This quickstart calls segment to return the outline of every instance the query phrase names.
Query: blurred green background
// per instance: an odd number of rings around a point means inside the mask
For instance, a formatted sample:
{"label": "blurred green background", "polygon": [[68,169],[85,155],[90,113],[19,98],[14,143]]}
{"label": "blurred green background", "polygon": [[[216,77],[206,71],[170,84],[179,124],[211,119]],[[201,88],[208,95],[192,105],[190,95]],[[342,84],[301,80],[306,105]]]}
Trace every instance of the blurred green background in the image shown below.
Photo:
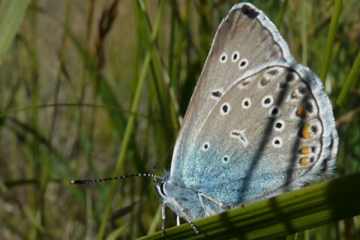
{"label": "blurred green background", "polygon": [[[4,53],[0,42],[0,239],[93,239],[97,237],[131,239],[153,232],[160,228],[159,203],[151,179],[132,178],[122,182],[85,187],[66,184],[69,179],[102,177],[150,171],[162,174],[169,169],[173,148],[183,115],[207,54],[216,28],[231,6],[240,1],[168,0],[31,0],[16,36]],[[340,147],[337,172],[339,176],[360,171],[360,87],[359,80],[360,58],[360,4],[359,0],[327,0],[310,1],[298,0],[250,1],[265,12],[276,24],[299,62],[308,65],[322,78],[333,103],[340,137]],[[356,217],[297,234],[295,239],[360,239],[360,218]],[[17,15],[6,7],[11,0],[0,0],[0,15],[21,20],[21,14]],[[6,31],[16,30],[16,24],[4,23],[4,18],[0,22],[0,40]],[[170,226],[174,221],[169,213]]]}

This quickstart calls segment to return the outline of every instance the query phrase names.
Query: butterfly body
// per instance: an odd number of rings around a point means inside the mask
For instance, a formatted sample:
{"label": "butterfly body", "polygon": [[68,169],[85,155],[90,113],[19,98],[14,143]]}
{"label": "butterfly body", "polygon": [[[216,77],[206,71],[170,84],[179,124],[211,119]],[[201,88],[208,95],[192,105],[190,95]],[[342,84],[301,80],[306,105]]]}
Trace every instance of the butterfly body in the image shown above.
{"label": "butterfly body", "polygon": [[185,116],[184,124],[174,150],[170,174],[156,186],[165,206],[169,207],[179,216],[188,221],[218,213],[246,202],[273,196],[282,192],[296,189],[308,183],[332,175],[334,169],[337,149],[337,135],[330,101],[324,92],[320,80],[306,67],[295,62],[285,42],[272,22],[259,10],[249,3],[242,3],[234,6],[218,28],[209,54]]}

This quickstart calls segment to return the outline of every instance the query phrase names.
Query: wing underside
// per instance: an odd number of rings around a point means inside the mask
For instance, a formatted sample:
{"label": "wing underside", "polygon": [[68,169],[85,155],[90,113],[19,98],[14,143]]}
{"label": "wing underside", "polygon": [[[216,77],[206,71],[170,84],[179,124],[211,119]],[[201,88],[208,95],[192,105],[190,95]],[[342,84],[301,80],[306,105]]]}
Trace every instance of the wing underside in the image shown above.
{"label": "wing underside", "polygon": [[247,3],[243,3],[234,6],[219,26],[217,30],[209,53],[185,115],[184,122],[175,147],[170,174],[172,178],[177,178],[177,181],[181,181],[182,176],[177,173],[175,169],[181,169],[183,163],[182,159],[186,158],[189,151],[190,144],[203,123],[204,119],[219,100],[227,88],[235,81],[254,71],[260,66],[269,62],[285,62],[289,63],[293,61],[286,43],[281,36],[272,22],[266,16],[266,15],[252,5]]}
{"label": "wing underside", "polygon": [[182,175],[187,176],[183,181],[187,187],[209,194],[213,197],[225,202],[239,202],[264,196],[270,194],[278,189],[286,190],[298,187],[310,180],[332,173],[335,161],[324,161],[332,159],[330,150],[326,147],[333,148],[337,144],[329,146],[330,141],[338,141],[334,132],[333,120],[323,115],[322,108],[327,109],[330,105],[322,106],[324,99],[314,95],[312,82],[306,80],[303,73],[286,65],[269,66],[246,78],[240,80],[231,87],[215,106],[196,136],[190,158],[185,160]]}
{"label": "wing underside", "polygon": [[278,189],[285,190],[284,186],[295,188],[333,171],[337,146],[337,136],[330,101],[324,93],[319,79],[307,68],[296,63],[291,56],[287,45],[271,21],[259,10],[247,3],[235,5],[220,25],[217,31],[209,54],[186,113],[183,127],[175,147],[169,180],[207,194],[221,201],[233,204],[271,194]]}

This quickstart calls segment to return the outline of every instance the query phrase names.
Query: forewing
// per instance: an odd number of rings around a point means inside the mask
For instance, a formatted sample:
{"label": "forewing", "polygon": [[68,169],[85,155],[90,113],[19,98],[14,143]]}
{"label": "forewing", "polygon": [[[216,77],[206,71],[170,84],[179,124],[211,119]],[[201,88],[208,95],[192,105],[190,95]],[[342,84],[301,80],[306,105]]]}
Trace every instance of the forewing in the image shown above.
{"label": "forewing", "polygon": [[220,25],[215,35],[213,43],[200,77],[192,97],[184,119],[184,123],[175,147],[171,168],[170,179],[181,183],[186,176],[181,176],[184,165],[184,161],[189,161],[189,154],[194,151],[193,146],[194,139],[213,108],[236,80],[240,79],[246,75],[254,72],[263,65],[272,62],[285,62],[290,63],[293,61],[287,45],[272,22],[259,10],[252,5],[247,3],[243,3],[234,6]]}

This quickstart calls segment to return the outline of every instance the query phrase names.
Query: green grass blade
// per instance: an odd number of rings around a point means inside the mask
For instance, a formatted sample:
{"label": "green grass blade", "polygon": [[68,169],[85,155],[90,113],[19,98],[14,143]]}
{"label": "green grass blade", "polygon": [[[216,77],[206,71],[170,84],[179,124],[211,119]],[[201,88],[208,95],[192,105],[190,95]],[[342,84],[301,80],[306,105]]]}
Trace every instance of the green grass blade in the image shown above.
{"label": "green grass blade", "polygon": [[126,224],[124,225],[119,228],[115,230],[111,233],[109,235],[106,239],[107,240],[115,240],[120,238],[124,231],[125,233],[126,229],[127,227],[128,229],[128,225]]}
{"label": "green grass blade", "polygon": [[148,235],[152,234],[156,232],[156,228],[161,221],[162,220],[161,218],[161,214],[162,208],[160,204],[156,212],[156,214],[153,219],[150,226],[148,231],[147,233]]}
{"label": "green grass blade", "polygon": [[284,0],[286,1],[282,1],[281,6],[279,12],[277,16],[276,22],[277,26],[281,29],[283,29],[284,25],[284,19],[286,11],[288,7],[289,0]]}
{"label": "green grass blade", "polygon": [[324,55],[323,53],[324,58],[324,62],[323,63],[321,72],[320,77],[323,81],[325,81],[329,70],[333,55],[334,41],[335,41],[336,33],[338,28],[340,16],[341,12],[342,12],[343,6],[342,0],[334,0],[335,3],[331,20],[328,34],[326,47],[324,50]]}
{"label": "green grass blade", "polygon": [[303,1],[301,7],[301,17],[302,21],[301,22],[300,33],[301,37],[302,53],[302,64],[307,65],[308,63],[308,31],[307,31],[309,24],[309,17],[312,5],[307,2],[308,1]]}
{"label": "green grass blade", "polygon": [[[116,163],[115,170],[113,175],[116,176],[120,175],[121,170],[125,159],[129,143],[134,130],[135,119],[135,115],[130,115],[128,120],[123,139],[121,146],[121,150]],[[144,84],[147,74],[149,67],[151,57],[149,52],[145,58],[144,62],[137,86],[136,88],[134,97],[132,103],[131,112],[137,112],[139,107],[140,99]],[[101,223],[98,234],[98,239],[103,239],[105,234],[105,229],[109,218],[111,213],[111,204],[107,204],[101,219]],[[106,202],[110,202],[117,190],[117,181],[113,181],[110,187],[110,190],[108,194]]]}
{"label": "green grass blade", "polygon": [[25,15],[28,6],[31,0],[26,0],[6,1],[0,1],[0,17],[1,15],[0,22],[0,63],[4,55],[10,47],[13,40],[16,34],[19,29]]}
{"label": "green grass blade", "polygon": [[[166,230],[166,239],[172,240],[177,239],[232,239],[238,237],[237,239],[270,239],[284,237],[290,234],[319,226],[333,221],[350,217],[360,214],[360,173],[357,174],[314,185],[273,198],[252,203],[242,208],[231,209],[225,213],[196,221],[194,223],[203,234],[195,235],[189,224],[184,224],[177,227],[173,227]],[[139,239],[143,240],[148,240],[163,239],[163,232],[159,232]]]}
{"label": "green grass blade", "polygon": [[[150,23],[149,16],[146,9],[144,4],[138,4],[139,11],[144,22],[143,27],[147,34],[144,35],[145,39],[144,40],[149,48],[152,57],[151,62],[155,83],[160,91],[157,92],[160,105],[163,114],[161,114],[171,120],[165,122],[171,122],[172,128],[176,130],[176,133],[179,128],[178,115],[178,103],[175,96],[173,89],[170,85],[170,78],[169,74],[162,61],[159,51],[158,47],[156,45],[156,39],[151,39],[151,31],[152,27]],[[156,32],[160,26],[160,19],[162,14],[157,17],[154,29]],[[159,12],[163,12],[165,1],[159,1]]]}
{"label": "green grass blade", "polygon": [[337,100],[337,104],[340,106],[342,106],[346,105],[347,102],[350,95],[350,92],[356,84],[357,81],[359,81],[360,67],[360,51],[359,51],[356,58],[354,63],[351,69],[349,74],[346,79],[341,89],[341,91],[339,95]]}

